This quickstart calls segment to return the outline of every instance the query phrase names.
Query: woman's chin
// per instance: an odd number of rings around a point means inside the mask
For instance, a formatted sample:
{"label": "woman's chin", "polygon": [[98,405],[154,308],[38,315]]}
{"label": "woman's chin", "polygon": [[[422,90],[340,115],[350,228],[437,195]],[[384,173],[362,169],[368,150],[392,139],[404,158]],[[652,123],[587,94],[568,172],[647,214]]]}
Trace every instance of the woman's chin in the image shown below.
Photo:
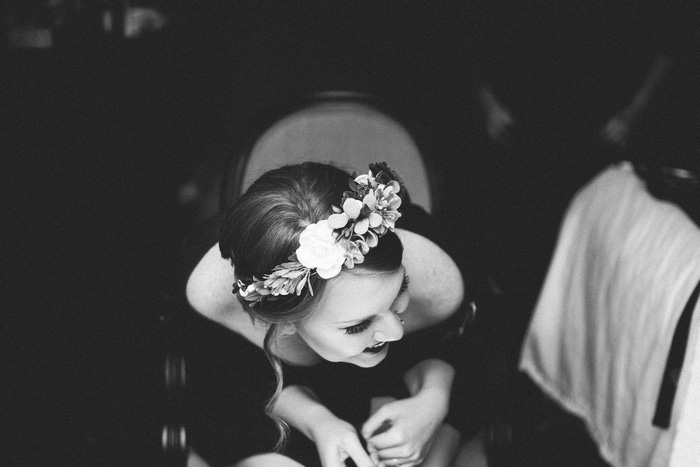
{"label": "woman's chin", "polygon": [[375,366],[385,359],[388,353],[389,343],[384,343],[383,345],[366,349],[360,354],[352,358],[350,362],[358,366],[367,368]]}

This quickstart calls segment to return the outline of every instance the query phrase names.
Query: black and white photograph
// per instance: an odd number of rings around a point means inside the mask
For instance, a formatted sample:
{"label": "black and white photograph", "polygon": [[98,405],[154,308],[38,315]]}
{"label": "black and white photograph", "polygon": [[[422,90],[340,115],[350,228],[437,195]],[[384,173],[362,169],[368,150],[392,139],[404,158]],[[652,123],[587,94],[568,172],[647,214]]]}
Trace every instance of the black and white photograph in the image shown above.
{"label": "black and white photograph", "polygon": [[700,5],[693,1],[611,0],[6,0],[0,3],[0,448],[0,467],[700,467]]}

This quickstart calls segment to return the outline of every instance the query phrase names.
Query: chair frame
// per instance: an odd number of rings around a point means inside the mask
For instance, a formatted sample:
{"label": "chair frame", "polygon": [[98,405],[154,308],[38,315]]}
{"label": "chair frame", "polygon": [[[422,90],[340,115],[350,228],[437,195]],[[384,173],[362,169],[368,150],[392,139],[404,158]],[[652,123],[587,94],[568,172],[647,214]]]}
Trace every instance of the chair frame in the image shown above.
{"label": "chair frame", "polygon": [[431,145],[426,142],[427,136],[412,120],[399,113],[392,103],[368,94],[350,91],[328,91],[305,95],[301,97],[282,102],[268,109],[244,127],[242,134],[237,140],[241,143],[229,153],[221,186],[219,203],[222,210],[226,209],[232,200],[243,194],[243,184],[245,172],[251,152],[257,142],[275,123],[292,114],[319,104],[339,102],[355,103],[363,105],[382,114],[395,121],[406,130],[413,140],[424,162],[428,178],[431,201],[430,211],[435,212],[440,200],[440,183],[441,177],[436,160],[432,156]]}

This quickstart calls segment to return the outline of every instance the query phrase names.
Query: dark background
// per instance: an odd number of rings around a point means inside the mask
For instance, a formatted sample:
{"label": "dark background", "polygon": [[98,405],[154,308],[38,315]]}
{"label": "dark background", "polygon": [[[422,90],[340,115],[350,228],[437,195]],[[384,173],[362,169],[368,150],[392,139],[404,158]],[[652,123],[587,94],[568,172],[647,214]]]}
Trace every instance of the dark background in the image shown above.
{"label": "dark background", "polygon": [[[571,194],[605,162],[615,158],[573,138],[553,145],[540,143],[509,156],[486,142],[471,91],[489,55],[483,32],[494,30],[489,15],[542,31],[539,22],[559,21],[551,2],[535,2],[533,11],[495,12],[474,1],[465,6],[455,2],[236,2],[153,3],[170,18],[166,29],[131,39],[101,32],[92,15],[57,34],[52,49],[14,48],[6,38],[2,48],[0,119],[0,192],[3,205],[0,244],[2,275],[0,442],[0,465],[62,465],[154,465],[161,461],[160,429],[170,414],[163,378],[163,357],[176,347],[177,284],[176,258],[181,238],[196,224],[192,212],[178,203],[178,189],[186,182],[224,161],[251,117],[292,97],[320,90],[345,89],[367,92],[391,100],[427,134],[443,169],[449,196],[439,213],[467,231],[479,245],[485,269],[525,301],[509,338],[517,341],[545,270],[561,214]],[[697,162],[697,94],[692,93],[696,70],[693,56],[683,55],[684,70],[661,125],[652,126],[655,144],[646,146],[647,156],[672,158],[691,165]],[[546,53],[567,60],[567,74],[585,83],[568,95],[592,86],[571,58],[579,48],[561,46]],[[608,111],[611,102],[603,92],[575,105]],[[571,125],[582,118],[575,109],[563,112]],[[609,38],[613,48],[628,36]],[[608,49],[597,48],[584,53],[597,55]],[[637,83],[622,83],[628,93]],[[538,36],[539,45],[554,43]],[[571,15],[570,26],[581,18]]]}

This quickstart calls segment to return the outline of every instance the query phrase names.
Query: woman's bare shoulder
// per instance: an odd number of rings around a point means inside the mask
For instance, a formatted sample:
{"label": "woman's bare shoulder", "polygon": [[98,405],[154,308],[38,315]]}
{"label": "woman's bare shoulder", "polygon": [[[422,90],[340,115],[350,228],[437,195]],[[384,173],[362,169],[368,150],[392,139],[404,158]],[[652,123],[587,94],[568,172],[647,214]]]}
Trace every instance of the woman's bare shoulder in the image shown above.
{"label": "woman's bare shoulder", "polygon": [[456,263],[440,246],[424,236],[406,230],[398,229],[396,231],[404,246],[404,255],[403,262],[410,279],[410,291],[411,303],[408,310],[418,322],[419,327],[426,327],[448,318],[459,308],[463,301],[465,294],[463,277]]}
{"label": "woman's bare shoulder", "polygon": [[265,331],[254,325],[250,318],[232,292],[232,287],[235,280],[234,269],[228,260],[221,258],[218,242],[202,257],[188,278],[186,289],[186,296],[190,305],[195,311],[241,335],[257,345],[262,346]]}
{"label": "woman's bare shoulder", "polygon": [[211,318],[231,308],[236,300],[231,292],[231,288],[234,282],[234,269],[228,261],[221,257],[218,242],[202,257],[188,278],[186,289],[186,295],[189,303],[195,310],[204,315]]}

